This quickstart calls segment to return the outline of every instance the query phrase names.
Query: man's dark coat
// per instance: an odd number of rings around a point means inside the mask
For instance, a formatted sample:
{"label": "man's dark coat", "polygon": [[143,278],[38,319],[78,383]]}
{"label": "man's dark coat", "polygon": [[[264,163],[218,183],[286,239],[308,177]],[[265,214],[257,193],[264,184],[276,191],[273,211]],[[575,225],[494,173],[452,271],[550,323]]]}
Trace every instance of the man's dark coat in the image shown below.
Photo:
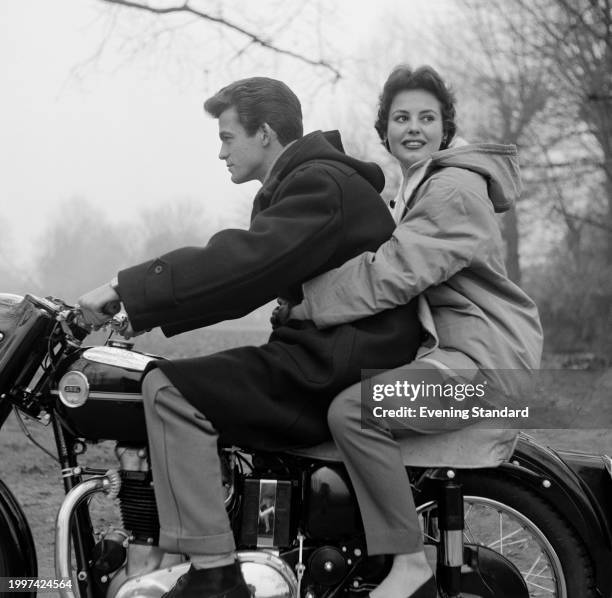
{"label": "man's dark coat", "polygon": [[[227,229],[215,234],[204,248],[185,247],[119,273],[119,290],[135,331],[160,325],[167,336],[241,316],[277,297],[301,300],[301,283],[365,251],[374,251],[393,234],[394,222],[378,193],[384,185],[384,176],[377,165],[360,161],[343,154],[339,135],[314,132],[296,141],[282,153],[254,201],[251,224],[248,230]],[[188,400],[212,421],[225,442],[251,447],[270,448],[314,444],[329,438],[326,420],[327,407],[338,391],[360,380],[361,368],[387,369],[411,362],[421,341],[415,302],[353,323],[318,331],[311,322],[292,321],[276,329],[264,346],[238,348],[203,357],[156,362]]]}

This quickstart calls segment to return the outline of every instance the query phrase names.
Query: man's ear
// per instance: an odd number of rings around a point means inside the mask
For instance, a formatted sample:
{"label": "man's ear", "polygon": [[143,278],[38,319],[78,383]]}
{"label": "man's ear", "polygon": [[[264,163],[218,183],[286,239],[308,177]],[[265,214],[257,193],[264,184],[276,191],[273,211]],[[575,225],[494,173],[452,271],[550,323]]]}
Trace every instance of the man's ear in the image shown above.
{"label": "man's ear", "polygon": [[269,146],[273,141],[277,139],[276,133],[269,125],[269,124],[264,122],[260,127],[262,135],[262,145],[265,147]]}

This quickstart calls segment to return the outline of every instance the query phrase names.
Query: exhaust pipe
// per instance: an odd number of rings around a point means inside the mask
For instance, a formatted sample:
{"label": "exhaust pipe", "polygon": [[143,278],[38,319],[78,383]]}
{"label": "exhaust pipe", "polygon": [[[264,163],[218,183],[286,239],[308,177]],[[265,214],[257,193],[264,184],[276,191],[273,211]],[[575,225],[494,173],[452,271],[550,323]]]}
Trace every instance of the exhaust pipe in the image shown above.
{"label": "exhaust pipe", "polygon": [[[103,492],[111,498],[116,498],[120,490],[121,480],[118,472],[110,469],[104,476],[94,476],[78,484],[68,492],[59,510],[56,521],[55,546],[55,566],[56,574],[59,579],[72,579],[72,573],[70,563],[71,546],[70,541],[70,524],[73,513],[80,503],[86,498],[96,493]],[[59,588],[60,598],[77,598],[72,588]]]}

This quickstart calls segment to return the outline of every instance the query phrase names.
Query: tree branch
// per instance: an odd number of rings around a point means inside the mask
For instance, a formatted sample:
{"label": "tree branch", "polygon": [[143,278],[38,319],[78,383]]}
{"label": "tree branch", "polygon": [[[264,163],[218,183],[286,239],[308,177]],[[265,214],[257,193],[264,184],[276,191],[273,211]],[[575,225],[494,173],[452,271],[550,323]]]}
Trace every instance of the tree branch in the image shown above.
{"label": "tree branch", "polygon": [[[585,18],[585,12],[575,7],[573,3],[565,0],[557,0],[558,4],[569,14],[573,15],[579,22],[582,28],[590,33],[594,38],[598,38],[604,40],[604,37],[601,32],[589,24]],[[591,7],[593,10],[597,10],[598,6],[596,2],[591,2]]]}
{"label": "tree branch", "polygon": [[552,210],[562,214],[568,225],[571,221],[578,222],[592,226],[612,234],[612,227],[605,224],[605,214],[601,214],[599,218],[596,219],[581,215],[572,213],[563,207],[553,205]]}
{"label": "tree branch", "polygon": [[342,76],[341,72],[331,64],[324,60],[316,60],[303,55],[288,49],[282,48],[254,33],[222,17],[218,17],[203,11],[193,8],[187,0],[181,5],[165,7],[157,7],[131,0],[98,0],[101,2],[145,11],[159,15],[177,13],[184,13],[194,15],[201,19],[215,23],[240,34],[248,38],[252,44],[256,44],[270,51],[296,59],[312,66],[327,69],[334,75],[334,81],[338,81]]}

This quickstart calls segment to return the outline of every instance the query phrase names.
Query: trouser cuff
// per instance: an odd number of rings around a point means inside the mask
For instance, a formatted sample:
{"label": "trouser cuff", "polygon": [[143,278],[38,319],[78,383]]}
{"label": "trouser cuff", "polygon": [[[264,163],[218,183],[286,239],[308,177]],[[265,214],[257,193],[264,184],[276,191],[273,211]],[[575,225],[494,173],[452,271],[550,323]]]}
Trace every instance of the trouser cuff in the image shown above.
{"label": "trouser cuff", "polygon": [[235,551],[235,542],[232,532],[227,532],[222,534],[201,536],[178,537],[174,534],[165,532],[160,529],[159,544],[160,548],[171,553],[179,553],[193,555],[214,555],[228,553]]}

